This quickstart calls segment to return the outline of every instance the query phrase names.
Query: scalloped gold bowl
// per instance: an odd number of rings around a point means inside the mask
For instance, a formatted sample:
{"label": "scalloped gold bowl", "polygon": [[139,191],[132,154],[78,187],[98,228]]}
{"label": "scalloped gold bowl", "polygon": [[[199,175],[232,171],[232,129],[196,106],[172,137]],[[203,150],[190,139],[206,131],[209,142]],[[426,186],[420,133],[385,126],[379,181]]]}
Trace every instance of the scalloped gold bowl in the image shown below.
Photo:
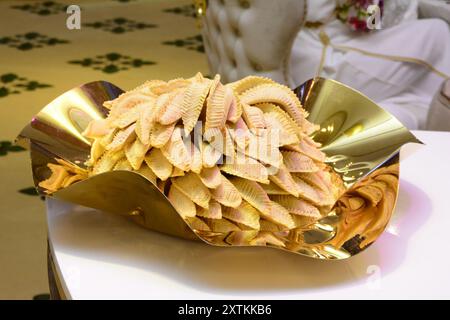
{"label": "scalloped gold bowl", "polygon": [[[383,232],[394,210],[398,192],[399,166],[398,154],[402,145],[411,142],[420,143],[399,121],[362,94],[334,80],[315,78],[294,90],[304,107],[310,114],[308,120],[321,126],[313,138],[322,144],[322,150],[328,156],[326,161],[343,180],[346,190],[326,216],[314,221],[306,221],[305,225],[292,230],[277,232],[277,237],[283,239],[284,245],[272,247],[319,259],[344,259],[352,256],[367,248]],[[82,167],[89,156],[90,142],[80,134],[92,119],[106,118],[107,111],[102,105],[104,101],[115,99],[123,91],[109,82],[97,81],[73,89],[61,95],[42,109],[22,131],[16,142],[30,149],[34,182],[40,193],[44,192],[37,184],[49,176],[47,164],[60,158]],[[232,233],[207,232],[191,229],[174,208],[166,196],[151,182],[137,173],[129,171],[112,171],[93,176],[54,193],[51,197],[112,213],[126,216],[148,229],[191,240],[201,240],[209,244],[219,246],[235,246]],[[371,197],[370,189],[376,190],[376,195]]]}

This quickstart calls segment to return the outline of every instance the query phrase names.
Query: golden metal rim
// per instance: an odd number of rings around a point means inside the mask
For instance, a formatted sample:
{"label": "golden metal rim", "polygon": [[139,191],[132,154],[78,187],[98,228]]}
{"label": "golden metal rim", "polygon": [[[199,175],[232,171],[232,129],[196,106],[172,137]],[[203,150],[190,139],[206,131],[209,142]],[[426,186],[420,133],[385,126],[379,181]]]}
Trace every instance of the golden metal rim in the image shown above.
{"label": "golden metal rim", "polygon": [[[273,247],[307,256],[326,260],[345,259],[366,249],[384,230],[393,212],[398,193],[398,153],[401,146],[409,142],[420,142],[396,119],[362,94],[334,80],[315,78],[306,82],[294,91],[309,114],[309,120],[320,125],[320,129],[313,137],[323,144],[322,150],[327,154],[327,162],[344,181],[347,190],[336,203],[329,214],[317,221],[309,222],[303,227],[283,234],[286,245]],[[114,98],[124,91],[109,83],[98,80],[66,92],[43,108],[22,131],[17,140],[21,144],[30,147],[33,175],[36,186],[47,176],[47,164],[59,157],[81,167],[89,155],[90,143],[81,134],[89,120],[106,117],[106,111],[102,106],[103,102]],[[202,240],[209,244],[223,246],[234,246],[226,241],[229,234],[206,233],[192,230],[176,211],[163,193],[144,177],[132,172],[116,171],[101,174],[76,183],[53,194],[56,198],[113,213],[125,215],[146,228],[186,239]],[[381,187],[380,198],[372,199],[368,190]]]}

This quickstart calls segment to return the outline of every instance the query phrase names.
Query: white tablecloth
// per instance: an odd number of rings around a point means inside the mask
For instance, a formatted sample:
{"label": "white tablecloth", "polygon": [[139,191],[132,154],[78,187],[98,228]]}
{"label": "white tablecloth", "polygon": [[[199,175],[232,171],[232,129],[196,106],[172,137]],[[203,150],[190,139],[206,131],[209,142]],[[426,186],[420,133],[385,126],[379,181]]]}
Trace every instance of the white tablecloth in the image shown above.
{"label": "white tablecloth", "polygon": [[450,133],[415,131],[415,135],[427,145],[406,145],[401,152],[400,192],[395,214],[388,228],[375,244],[360,254],[345,261],[321,261],[269,248],[219,248],[179,239],[148,231],[121,217],[67,204],[51,199],[47,201],[49,237],[57,271],[67,296],[74,299],[240,299],[248,298],[261,299],[333,299],[450,298],[450,258],[447,245],[450,235]]}

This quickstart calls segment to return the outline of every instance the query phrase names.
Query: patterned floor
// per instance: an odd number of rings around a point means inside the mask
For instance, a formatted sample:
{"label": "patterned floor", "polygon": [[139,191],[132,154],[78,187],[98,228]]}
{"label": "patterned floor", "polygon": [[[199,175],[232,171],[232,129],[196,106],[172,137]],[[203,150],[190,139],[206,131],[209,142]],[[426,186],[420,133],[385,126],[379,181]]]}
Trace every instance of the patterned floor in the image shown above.
{"label": "patterned floor", "polygon": [[[168,79],[181,76],[188,77],[199,71],[208,73],[202,42],[196,25],[192,3],[188,0],[161,1],[157,0],[105,0],[7,1],[1,0],[0,5],[0,206],[0,298],[30,299],[39,294],[48,292],[46,269],[46,227],[44,202],[35,192],[31,177],[28,153],[12,143],[17,134],[36,112],[61,93],[77,85],[95,80],[107,80],[124,89],[132,88],[148,79]],[[66,26],[66,9],[68,4],[79,4],[81,8],[81,30],[69,30]]]}

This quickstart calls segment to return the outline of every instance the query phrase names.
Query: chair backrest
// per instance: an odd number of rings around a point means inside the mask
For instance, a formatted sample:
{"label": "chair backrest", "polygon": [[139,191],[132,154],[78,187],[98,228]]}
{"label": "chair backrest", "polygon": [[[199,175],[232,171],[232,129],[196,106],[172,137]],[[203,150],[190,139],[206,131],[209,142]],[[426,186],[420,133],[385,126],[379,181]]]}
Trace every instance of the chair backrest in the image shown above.
{"label": "chair backrest", "polygon": [[209,65],[212,75],[219,72],[224,82],[230,82],[249,75],[257,75],[269,77],[287,85],[292,85],[289,73],[289,62],[290,54],[294,40],[305,20],[306,9],[304,0],[279,0],[275,1],[261,0],[209,0],[205,16],[203,20],[202,34]]}

